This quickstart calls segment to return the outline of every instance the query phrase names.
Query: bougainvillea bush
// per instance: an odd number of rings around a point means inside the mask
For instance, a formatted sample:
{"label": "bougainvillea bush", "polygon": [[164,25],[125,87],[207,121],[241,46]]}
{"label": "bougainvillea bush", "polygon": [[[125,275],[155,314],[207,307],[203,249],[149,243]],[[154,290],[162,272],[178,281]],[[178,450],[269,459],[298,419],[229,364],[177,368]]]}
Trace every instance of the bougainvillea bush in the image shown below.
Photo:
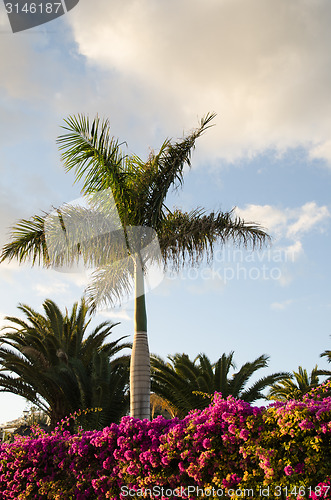
{"label": "bougainvillea bush", "polygon": [[183,420],[158,417],[151,421],[123,417],[119,425],[113,424],[101,431],[79,431],[72,435],[63,425],[50,435],[38,430],[33,437],[17,437],[14,443],[2,445],[0,449],[0,499],[63,499],[67,500],[100,499],[119,500],[145,498],[159,499],[184,498],[230,498],[331,499],[330,479],[331,471],[331,397],[326,397],[322,389],[305,397],[303,401],[290,401],[259,408],[231,397],[223,399],[221,394],[215,394],[209,407],[201,411],[190,412]]}

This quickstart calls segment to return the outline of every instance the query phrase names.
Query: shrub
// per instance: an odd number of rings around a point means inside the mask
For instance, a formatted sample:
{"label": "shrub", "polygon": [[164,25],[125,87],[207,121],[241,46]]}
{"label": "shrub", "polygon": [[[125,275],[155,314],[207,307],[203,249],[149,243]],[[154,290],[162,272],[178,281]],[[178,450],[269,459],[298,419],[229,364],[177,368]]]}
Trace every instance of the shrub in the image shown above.
{"label": "shrub", "polygon": [[114,424],[100,431],[82,431],[72,434],[62,426],[49,435],[39,429],[33,437],[17,437],[14,443],[2,444],[0,451],[0,499],[106,499],[119,500],[141,498],[144,493],[147,498],[204,498],[228,496],[234,499],[246,497],[260,499],[264,497],[290,499],[330,499],[331,429],[331,397],[324,397],[322,389],[305,397],[303,401],[291,401],[259,408],[232,397],[225,399],[219,394],[215,394],[211,406],[201,411],[192,411],[183,420],[158,417],[152,421],[123,417],[119,425]]}

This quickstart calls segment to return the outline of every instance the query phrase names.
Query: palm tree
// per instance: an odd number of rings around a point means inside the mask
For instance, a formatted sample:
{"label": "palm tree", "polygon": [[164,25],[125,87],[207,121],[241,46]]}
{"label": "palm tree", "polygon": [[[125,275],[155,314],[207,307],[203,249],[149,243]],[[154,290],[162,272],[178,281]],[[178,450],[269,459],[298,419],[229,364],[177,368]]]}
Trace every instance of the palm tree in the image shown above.
{"label": "palm tree", "polygon": [[124,338],[106,343],[115,325],[108,322],[100,323],[90,334],[86,333],[92,319],[87,320],[88,307],[82,298],[79,308],[76,302],[70,314],[63,315],[57,305],[52,300],[46,300],[43,304],[45,315],[40,314],[27,305],[18,305],[28,320],[15,317],[5,317],[11,324],[3,328],[4,332],[1,336],[0,357],[0,391],[13,393],[22,396],[49,416],[51,429],[55,427],[56,423],[74,411],[99,407],[102,411],[90,416],[89,425],[103,427],[114,421],[118,421],[127,409],[125,393],[128,389],[128,357],[114,357],[123,349],[131,346],[127,343],[120,343]]}
{"label": "palm tree", "polygon": [[315,387],[319,386],[319,380],[318,375],[320,374],[317,365],[316,365],[308,376],[307,370],[302,368],[300,365],[298,368],[298,372],[293,371],[293,375],[289,374],[286,378],[278,383],[272,385],[268,395],[268,399],[286,402],[292,399],[297,400],[301,400],[303,396]]}
{"label": "palm tree", "polygon": [[[208,214],[201,208],[186,213],[178,209],[170,210],[165,203],[170,188],[177,188],[183,185],[184,166],[191,164],[191,157],[196,141],[209,127],[215,115],[208,114],[202,119],[199,127],[182,139],[175,142],[167,139],[156,154],[153,150],[145,161],[134,155],[123,154],[120,143],[112,137],[108,120],[101,121],[98,117],[90,123],[89,118],[82,115],[69,117],[65,122],[66,133],[58,138],[66,171],[75,170],[76,181],[83,181],[82,194],[90,197],[92,210],[69,207],[20,221],[13,229],[11,242],[4,246],[0,261],[15,258],[22,262],[32,258],[32,264],[59,265],[80,259],[98,268],[87,291],[92,309],[102,302],[113,304],[133,287],[135,292],[134,336],[130,368],[130,397],[131,415],[138,418],[150,418],[150,360],[147,335],[147,322],[144,281],[148,259],[160,257],[165,268],[171,264],[176,271],[186,264],[198,264],[205,257],[211,261],[215,244],[230,241],[240,245],[262,246],[270,237],[255,223],[246,223],[229,212],[216,211]],[[52,233],[57,218],[62,238],[55,230],[52,237],[47,240],[46,233]],[[67,222],[76,235],[72,239],[68,238]],[[111,213],[110,222],[105,222],[105,210]],[[102,226],[105,230],[93,232],[95,226]],[[47,241],[52,240],[52,252]],[[160,252],[152,252],[159,245]]]}
{"label": "palm tree", "polygon": [[230,378],[229,374],[230,370],[235,368],[233,357],[234,353],[232,352],[228,355],[224,354],[213,364],[205,354],[199,354],[193,361],[185,354],[177,354],[168,357],[168,363],[155,355],[151,357],[152,373],[152,390],[169,405],[172,415],[182,418],[191,410],[205,408],[210,402],[211,396],[216,392],[221,392],[224,398],[230,395],[250,403],[262,398],[266,399],[262,391],[276,381],[285,377],[287,373],[277,373],[261,378],[248,388],[246,386],[251,376],[258,370],[267,366],[269,358],[265,355],[260,356],[252,362],[247,362],[235,373]]}
{"label": "palm tree", "polygon": [[[320,354],[320,357],[326,357],[328,363],[331,363],[331,351],[329,350],[325,350],[324,352]],[[328,378],[329,381],[331,378],[331,371],[329,370],[318,370],[318,375],[326,375]]]}

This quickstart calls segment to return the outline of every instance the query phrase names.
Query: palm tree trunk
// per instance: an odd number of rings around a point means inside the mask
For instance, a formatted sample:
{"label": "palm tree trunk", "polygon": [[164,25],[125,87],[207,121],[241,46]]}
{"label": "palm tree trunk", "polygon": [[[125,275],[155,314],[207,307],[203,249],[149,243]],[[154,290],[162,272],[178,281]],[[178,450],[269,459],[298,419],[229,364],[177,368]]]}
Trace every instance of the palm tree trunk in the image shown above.
{"label": "palm tree trunk", "polygon": [[148,345],[147,330],[147,319],[145,302],[143,269],[139,260],[135,262],[135,310],[134,315],[135,327],[133,343],[130,366],[130,415],[135,418],[144,419],[150,419],[150,357]]}

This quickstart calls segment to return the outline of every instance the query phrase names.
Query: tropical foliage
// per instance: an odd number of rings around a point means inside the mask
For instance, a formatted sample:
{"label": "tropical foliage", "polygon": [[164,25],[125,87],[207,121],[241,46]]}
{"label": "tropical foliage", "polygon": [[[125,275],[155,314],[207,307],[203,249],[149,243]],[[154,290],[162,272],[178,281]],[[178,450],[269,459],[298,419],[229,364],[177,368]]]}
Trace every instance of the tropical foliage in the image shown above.
{"label": "tropical foliage", "polygon": [[[58,139],[66,171],[75,171],[76,181],[82,181],[82,194],[88,196],[92,209],[67,207],[20,222],[12,229],[12,241],[4,247],[1,260],[16,258],[21,262],[31,258],[33,264],[53,265],[70,264],[80,258],[88,265],[100,266],[87,290],[92,308],[105,301],[112,303],[124,295],[135,285],[135,332],[132,351],[130,385],[131,415],[141,418],[150,417],[150,365],[147,334],[147,319],[145,303],[144,276],[149,259],[162,257],[163,264],[178,269],[185,264],[200,263],[204,257],[211,260],[215,244],[221,244],[229,240],[239,245],[262,246],[268,239],[267,235],[257,224],[245,222],[230,212],[215,211],[207,214],[202,208],[184,212],[178,209],[170,210],[165,203],[170,189],[182,186],[185,166],[189,165],[196,140],[210,127],[214,114],[208,114],[202,119],[199,127],[179,141],[165,140],[158,152],[152,151],[146,161],[123,152],[118,141],[111,136],[109,122],[98,118],[91,123],[88,117],[81,115],[70,117],[65,121],[65,134]],[[52,245],[50,250],[46,235],[47,231]],[[145,249],[155,249],[158,244],[160,252]],[[111,220],[105,221],[105,211]],[[69,233],[69,227],[74,233],[72,238]],[[53,227],[59,227],[59,232],[53,231]],[[95,227],[106,230],[94,231]]]}
{"label": "tropical foliage", "polygon": [[230,370],[236,369],[233,360],[234,352],[228,355],[224,354],[213,364],[205,354],[199,354],[193,361],[185,354],[177,354],[168,357],[167,362],[155,355],[151,357],[152,377],[152,390],[168,404],[167,410],[173,415],[182,418],[192,409],[201,409],[207,407],[211,401],[207,396],[219,391],[225,398],[229,395],[251,403],[266,396],[261,392],[276,381],[286,377],[287,373],[276,373],[259,379],[248,388],[247,385],[252,376],[260,369],[267,367],[269,357],[262,355],[253,361],[245,363],[241,368],[230,376]]}
{"label": "tropical foliage", "polygon": [[115,357],[126,347],[130,347],[129,343],[121,343],[122,339],[108,341],[115,325],[105,321],[88,333],[91,319],[87,319],[88,308],[84,300],[74,304],[70,316],[67,310],[65,316],[51,299],[43,303],[44,315],[37,312],[27,305],[20,305],[19,309],[27,318],[5,317],[9,324],[1,335],[0,356],[0,391],[13,393],[23,397],[49,416],[52,429],[58,422],[73,411],[91,408],[102,408],[100,412],[86,415],[84,425],[99,428],[119,420],[125,413],[128,406],[128,356]]}
{"label": "tropical foliage", "polygon": [[230,497],[235,500],[245,498],[279,498],[283,500],[301,500],[311,498],[329,500],[331,427],[331,397],[323,397],[323,390],[319,394],[315,393],[305,397],[304,401],[278,402],[266,408],[253,407],[248,403],[229,397],[225,399],[215,393],[212,404],[203,410],[192,412],[182,420],[159,417],[152,421],[124,417],[119,425],[113,424],[101,431],[80,432],[71,436],[65,429],[46,435],[42,432],[33,438],[17,438],[13,444],[3,444],[0,449],[0,495],[4,500],[14,498],[65,498],[78,500],[108,498],[116,500],[128,497],[137,500],[141,498],[221,498]]}
{"label": "tropical foliage", "polygon": [[[327,358],[327,362],[330,363],[331,363],[331,351],[329,350],[325,350],[324,352],[320,354],[320,357],[324,357]],[[324,375],[328,377],[328,379],[331,379],[331,370],[318,370],[318,375]]]}
{"label": "tropical foliage", "polygon": [[269,399],[280,401],[299,400],[312,389],[320,384],[319,377],[320,371],[316,365],[309,375],[306,369],[303,369],[300,365],[298,368],[298,372],[293,371],[293,375],[289,374],[286,378],[278,383],[272,384],[268,396]]}

